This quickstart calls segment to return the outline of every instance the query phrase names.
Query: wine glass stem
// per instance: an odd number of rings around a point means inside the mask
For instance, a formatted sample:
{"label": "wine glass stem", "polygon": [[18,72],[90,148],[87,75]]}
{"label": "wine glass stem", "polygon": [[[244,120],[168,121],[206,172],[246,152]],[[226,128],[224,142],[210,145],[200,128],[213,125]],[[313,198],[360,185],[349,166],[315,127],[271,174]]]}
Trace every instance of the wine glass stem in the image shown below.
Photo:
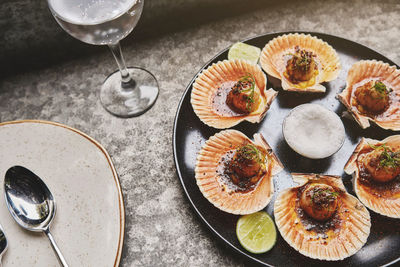
{"label": "wine glass stem", "polygon": [[[121,81],[122,87],[123,89],[127,88],[131,88],[125,90],[130,91],[132,90],[132,86],[134,83],[134,81],[131,76],[126,66],[121,49],[120,44],[118,41],[116,44],[112,44],[108,45],[118,65],[121,76]],[[126,86],[126,85],[130,85],[131,86]]]}

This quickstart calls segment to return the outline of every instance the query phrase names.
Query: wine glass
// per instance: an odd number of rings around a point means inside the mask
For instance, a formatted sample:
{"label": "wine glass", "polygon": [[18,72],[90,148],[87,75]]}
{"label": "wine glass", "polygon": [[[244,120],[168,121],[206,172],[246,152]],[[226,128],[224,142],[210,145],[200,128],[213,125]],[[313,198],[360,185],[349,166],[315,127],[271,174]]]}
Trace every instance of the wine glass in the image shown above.
{"label": "wine glass", "polygon": [[144,0],[47,0],[51,12],[58,23],[65,31],[74,37],[86,43],[97,45],[108,45],[117,63],[119,70],[109,75],[104,82],[101,88],[100,95],[100,100],[104,108],[115,116],[122,117],[131,117],[140,115],[147,111],[155,102],[159,92],[157,80],[150,72],[142,68],[132,67],[127,68],[122,53],[120,46],[119,41],[128,35],[136,25],[141,15],[143,7]]}

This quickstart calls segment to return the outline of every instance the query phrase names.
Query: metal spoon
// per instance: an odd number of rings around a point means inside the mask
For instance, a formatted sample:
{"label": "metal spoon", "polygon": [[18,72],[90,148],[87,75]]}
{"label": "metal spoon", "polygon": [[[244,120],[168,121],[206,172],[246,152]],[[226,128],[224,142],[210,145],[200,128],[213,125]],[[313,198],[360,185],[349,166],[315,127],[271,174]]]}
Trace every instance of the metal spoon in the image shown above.
{"label": "metal spoon", "polygon": [[39,177],[29,170],[20,166],[13,166],[6,173],[4,182],[6,203],[11,214],[18,224],[27,230],[38,232],[43,231],[49,239],[53,248],[57,255],[60,262],[63,266],[68,266],[57,245],[56,244],[54,239],[50,232],[49,227],[55,215],[56,207],[55,201],[51,193],[43,181]]}
{"label": "metal spoon", "polygon": [[8,245],[6,237],[3,230],[2,226],[0,224],[0,267],[2,266],[1,260],[2,258],[2,256],[7,249]]}

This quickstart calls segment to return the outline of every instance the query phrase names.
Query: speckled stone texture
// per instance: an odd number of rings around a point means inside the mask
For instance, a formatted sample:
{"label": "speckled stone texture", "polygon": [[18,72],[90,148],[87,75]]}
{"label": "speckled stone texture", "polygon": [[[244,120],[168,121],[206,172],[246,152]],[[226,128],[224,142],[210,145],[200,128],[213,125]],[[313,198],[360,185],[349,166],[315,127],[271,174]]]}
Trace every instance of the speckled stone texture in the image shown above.
{"label": "speckled stone texture", "polygon": [[[27,119],[40,119],[60,122],[76,128],[88,134],[103,144],[110,154],[118,171],[124,195],[126,211],[126,233],[121,266],[243,266],[249,264],[218,241],[196,216],[185,196],[175,170],[172,149],[172,128],[177,105],[188,83],[200,68],[219,51],[240,40],[269,32],[294,30],[324,32],[357,41],[374,49],[400,64],[400,2],[396,0],[388,1],[357,0],[351,1],[233,1],[231,5],[226,1],[154,1],[149,0],[144,11],[143,21],[135,32],[122,43],[127,64],[140,66],[149,69],[158,79],[161,91],[158,101],[152,109],[138,118],[124,119],[113,117],[104,110],[98,100],[100,85],[107,75],[117,68],[110,52],[106,48],[86,45],[67,36],[51,18],[43,1],[5,1],[1,5],[0,28],[2,78],[0,82],[0,121]],[[18,4],[29,10],[29,4],[34,12],[26,16],[33,21],[25,21]],[[41,35],[48,39],[45,43]]]}

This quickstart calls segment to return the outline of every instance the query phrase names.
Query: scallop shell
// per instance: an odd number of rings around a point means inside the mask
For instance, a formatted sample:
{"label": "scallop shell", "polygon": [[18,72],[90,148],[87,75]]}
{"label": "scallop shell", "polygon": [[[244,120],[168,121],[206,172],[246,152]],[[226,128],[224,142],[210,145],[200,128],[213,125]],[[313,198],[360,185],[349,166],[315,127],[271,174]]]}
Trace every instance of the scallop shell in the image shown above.
{"label": "scallop shell", "polygon": [[[346,87],[338,96],[338,98],[346,107],[360,126],[364,129],[370,126],[370,120],[375,122],[379,126],[384,129],[389,129],[399,131],[400,127],[400,70],[396,69],[396,67],[380,61],[372,60],[363,60],[354,64],[350,69],[347,76],[347,82]],[[359,84],[372,79],[379,79],[391,87],[390,88],[394,90],[391,94],[391,103],[389,108],[381,116],[374,118],[361,114],[357,108],[353,104],[354,92],[358,84]]]}
{"label": "scallop shell", "polygon": [[[205,124],[218,129],[230,128],[245,120],[254,123],[259,123],[265,116],[272,102],[278,94],[275,90],[271,89],[267,90],[266,87],[267,81],[266,76],[258,65],[251,64],[244,60],[226,60],[215,63],[200,73],[193,84],[193,89],[191,95],[191,103],[196,114]],[[225,82],[232,81],[237,81],[248,73],[252,74],[255,80],[256,86],[256,90],[259,90],[261,98],[261,102],[258,109],[246,115],[230,116],[223,116],[215,111],[212,106],[212,98],[217,89]]]}
{"label": "scallop shell", "polygon": [[400,135],[393,135],[381,141],[367,138],[362,138],[362,139],[355,149],[352,155],[344,167],[344,171],[349,175],[353,174],[354,180],[353,182],[354,190],[357,196],[364,205],[375,212],[388,217],[396,218],[400,218],[400,193],[398,193],[393,196],[386,196],[382,194],[378,196],[374,194],[369,192],[363,184],[359,182],[359,177],[358,158],[361,151],[367,148],[367,149],[372,145],[382,144],[386,144],[391,147],[399,149],[400,145]]}
{"label": "scallop shell", "polygon": [[[282,236],[287,243],[302,254],[311,258],[323,260],[341,260],[354,254],[365,244],[369,235],[371,224],[369,212],[361,203],[358,199],[347,193],[340,177],[338,176],[292,173],[293,179],[299,186],[287,189],[281,192],[275,201],[274,210],[275,222]],[[339,203],[337,212],[341,219],[341,225],[334,230],[330,229],[326,232],[327,238],[323,239],[313,230],[307,230],[296,211],[296,202],[298,198],[298,190],[308,182],[313,182],[324,183],[333,186],[339,194]]]}
{"label": "scallop shell", "polygon": [[[267,206],[273,195],[274,191],[273,176],[280,172],[284,168],[262,135],[258,133],[254,135],[254,143],[243,134],[236,130],[225,130],[216,134],[209,139],[202,148],[198,155],[196,163],[195,172],[196,181],[203,195],[216,207],[226,212],[234,214],[249,214],[260,210]],[[253,190],[246,192],[237,192],[228,188],[217,172],[218,165],[222,157],[229,151],[248,143],[252,143],[257,146],[264,148],[267,153],[267,171]]]}
{"label": "scallop shell", "polygon": [[[341,69],[339,58],[335,50],[327,43],[319,38],[309,35],[294,33],[296,34],[287,34],[275,38],[266,44],[262,51],[260,59],[260,63],[262,67],[268,74],[281,80],[282,86],[283,89],[288,91],[309,92],[325,92],[326,88],[320,83],[331,81],[337,78]],[[319,74],[317,75],[315,83],[305,88],[300,88],[286,79],[283,74],[286,68],[286,62],[285,55],[294,51],[295,46],[299,46],[300,49],[304,49],[312,52],[316,55],[316,59],[319,69]]]}

